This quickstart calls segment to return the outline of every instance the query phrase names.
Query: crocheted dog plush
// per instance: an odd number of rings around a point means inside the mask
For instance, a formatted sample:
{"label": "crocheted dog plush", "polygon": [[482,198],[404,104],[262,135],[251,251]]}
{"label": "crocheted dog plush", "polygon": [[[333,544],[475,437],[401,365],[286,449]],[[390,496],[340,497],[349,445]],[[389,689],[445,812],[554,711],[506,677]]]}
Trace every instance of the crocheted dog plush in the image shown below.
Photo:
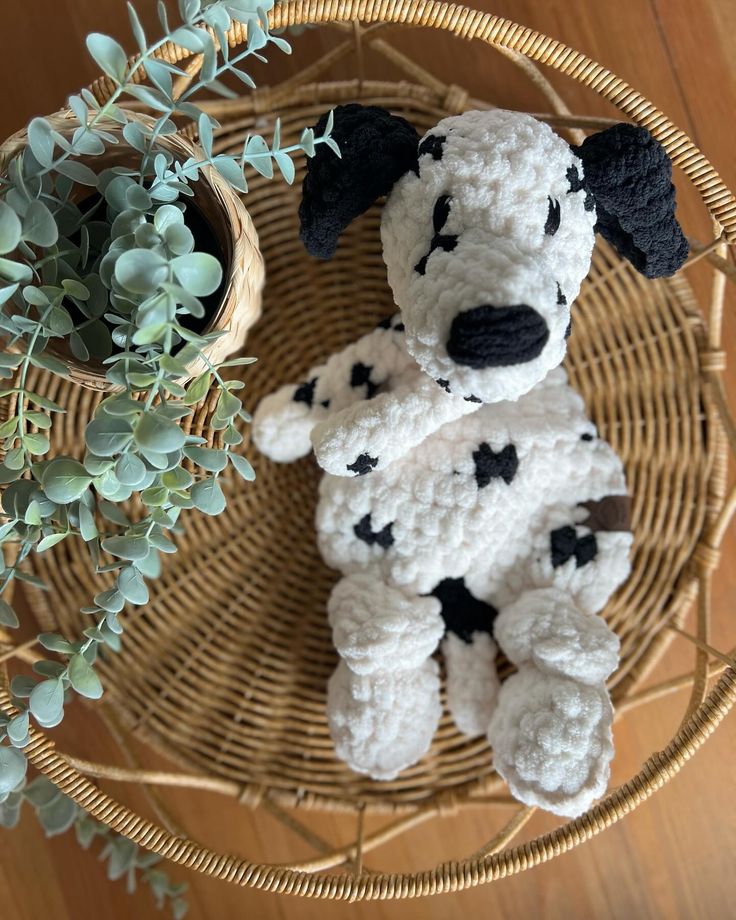
{"label": "crocheted dog plush", "polygon": [[[622,463],[591,422],[560,366],[570,329],[570,307],[589,268],[596,229],[649,278],[674,272],[687,255],[687,245],[675,219],[670,160],[646,130],[620,124],[573,147],[529,115],[497,110],[446,118],[421,139],[408,122],[381,109],[350,105],[335,110],[335,133],[342,159],[322,149],[310,162],[301,205],[302,238],[312,255],[329,258],[343,229],[381,195],[388,194],[380,226],[388,278],[400,313],[261,402],[254,419],[253,437],[260,450],[276,461],[291,462],[313,450],[323,470],[316,522],[320,550],[328,564],[343,573],[329,598],[328,613],[340,662],[328,686],[328,715],[337,752],[354,770],[388,780],[426,753],[441,715],[438,645],[445,656],[447,705],[460,731],[488,735],[497,769],[517,798],[563,815],[578,815],[605,790],[612,756],[612,708],[604,682],[618,664],[619,641],[598,613],[629,572],[628,502]],[[498,645],[518,670],[499,687],[495,664]]]}

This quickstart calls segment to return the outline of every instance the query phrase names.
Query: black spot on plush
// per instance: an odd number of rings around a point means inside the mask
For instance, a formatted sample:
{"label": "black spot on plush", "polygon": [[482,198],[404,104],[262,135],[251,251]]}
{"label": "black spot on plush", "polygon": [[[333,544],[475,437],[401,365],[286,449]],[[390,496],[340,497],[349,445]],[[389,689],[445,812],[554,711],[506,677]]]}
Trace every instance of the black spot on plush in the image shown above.
{"label": "black spot on plush", "polygon": [[439,386],[447,392],[451,393],[449,381],[443,378],[439,378],[435,381]]}
{"label": "black spot on plush", "polygon": [[405,327],[404,323],[399,322],[394,328],[394,331],[399,332],[403,332],[405,331]]}
{"label": "black spot on plush", "polygon": [[418,148],[418,156],[420,157],[426,154],[431,155],[434,161],[441,161],[443,154],[443,149],[446,139],[446,135],[429,135],[421,142]]}
{"label": "black spot on plush", "polygon": [[372,471],[378,464],[378,458],[371,457],[368,453],[364,453],[359,455],[353,463],[346,465],[346,468],[351,472],[359,476],[365,475]]}
{"label": "black spot on plush", "polygon": [[514,444],[508,444],[499,452],[494,452],[490,446],[484,441],[473,454],[473,458],[475,465],[475,478],[479,489],[486,487],[494,478],[502,478],[507,485],[513,481],[519,466],[518,456]]}
{"label": "black spot on plush", "polygon": [[430,593],[440,601],[442,608],[441,612],[447,631],[453,633],[466,643],[470,643],[474,632],[492,633],[493,623],[498,612],[493,606],[474,597],[465,585],[464,578],[447,578],[440,582]]}
{"label": "black spot on plush", "polygon": [[563,565],[571,558],[575,558],[577,569],[592,561],[597,556],[597,541],[593,533],[578,537],[575,527],[571,526],[564,526],[551,532],[550,536],[551,552],[551,559],[553,568],[557,568]]}
{"label": "black spot on plush", "polygon": [[554,236],[559,228],[560,224],[560,203],[550,197],[548,197],[549,204],[547,217],[544,229],[545,235]]}
{"label": "black spot on plush", "polygon": [[[335,108],[333,135],[342,152],[340,158],[325,145],[318,146],[314,157],[308,160],[299,212],[301,238],[308,252],[317,258],[330,259],[334,253],[340,235],[353,220],[368,209],[378,198],[388,193],[399,178],[416,166],[419,135],[409,122],[379,107],[368,107],[353,103]],[[325,129],[328,113],[320,118],[315,128],[317,135]]]}
{"label": "black spot on plush", "polygon": [[392,316],[388,316],[380,321],[377,325],[377,328],[380,328],[388,330],[391,328],[391,322]]}
{"label": "black spot on plush", "polygon": [[376,394],[378,390],[378,385],[371,380],[370,375],[373,369],[372,366],[367,366],[361,362],[357,362],[352,366],[350,383],[351,387],[356,388],[365,385],[367,398],[372,399]]}
{"label": "black spot on plush", "polygon": [[477,369],[506,366],[527,362],[537,357],[541,353],[549,338],[549,330],[543,317],[529,305],[518,305],[498,307],[483,305],[457,314],[452,322],[447,347],[448,355],[457,363]]}
{"label": "black spot on plush", "polygon": [[392,533],[393,522],[388,523],[379,531],[374,531],[372,525],[371,514],[369,513],[362,518],[353,528],[356,536],[361,540],[369,545],[377,545],[384,549],[388,548],[393,544],[394,540]]}
{"label": "black spot on plush", "polygon": [[317,381],[317,377],[313,377],[310,381],[300,384],[296,389],[292,398],[296,402],[305,402],[310,409],[313,405],[314,393]]}
{"label": "black spot on plush", "polygon": [[594,195],[597,212],[596,230],[647,279],[672,275],[687,258],[688,244],[675,217],[676,195],[671,179],[672,164],[663,147],[646,129],[628,124],[618,124],[586,138],[582,145],[572,148],[583,161],[585,187]]}
{"label": "black spot on plush", "polygon": [[556,301],[557,305],[567,305],[567,299],[562,291],[559,283],[557,283],[557,296]]}

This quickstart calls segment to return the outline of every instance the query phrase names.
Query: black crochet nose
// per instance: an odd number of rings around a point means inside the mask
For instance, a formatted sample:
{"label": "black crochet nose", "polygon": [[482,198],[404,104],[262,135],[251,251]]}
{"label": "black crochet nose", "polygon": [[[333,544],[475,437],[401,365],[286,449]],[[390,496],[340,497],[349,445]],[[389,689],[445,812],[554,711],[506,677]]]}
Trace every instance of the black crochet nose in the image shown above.
{"label": "black crochet nose", "polygon": [[479,306],[460,313],[453,320],[447,345],[447,353],[456,363],[478,369],[507,366],[529,362],[541,353],[549,338],[549,331],[545,320],[538,312],[528,305],[521,304],[499,307],[488,305]]}

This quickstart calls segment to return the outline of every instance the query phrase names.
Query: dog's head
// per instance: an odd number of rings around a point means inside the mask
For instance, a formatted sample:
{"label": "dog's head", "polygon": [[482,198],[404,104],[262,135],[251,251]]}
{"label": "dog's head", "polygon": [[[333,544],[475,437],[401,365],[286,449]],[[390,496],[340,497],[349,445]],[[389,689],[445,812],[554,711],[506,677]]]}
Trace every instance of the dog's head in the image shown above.
{"label": "dog's head", "polygon": [[388,278],[405,325],[407,348],[424,371],[448,391],[483,402],[519,398],[563,360],[570,328],[570,307],[588,270],[596,230],[642,273],[651,278],[674,273],[687,256],[687,244],[674,215],[675,201],[670,161],[661,145],[644,129],[621,123],[586,139],[580,147],[571,147],[547,126],[529,115],[501,110],[475,111],[444,119],[421,139],[409,122],[382,109],[354,104],[336,108],[333,135],[341,147],[341,159],[324,147],[309,161],[300,212],[302,238],[311,255],[330,259],[343,230],[381,196],[388,195],[380,227]]}

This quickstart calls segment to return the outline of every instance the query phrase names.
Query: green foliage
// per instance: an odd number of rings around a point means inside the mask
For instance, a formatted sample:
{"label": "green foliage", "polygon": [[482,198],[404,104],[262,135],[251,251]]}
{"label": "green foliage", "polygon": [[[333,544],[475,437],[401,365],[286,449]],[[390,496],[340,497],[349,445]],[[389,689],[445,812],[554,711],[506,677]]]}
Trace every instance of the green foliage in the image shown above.
{"label": "green foliage", "polygon": [[[96,32],[87,39],[88,51],[115,87],[104,104],[86,90],[69,98],[72,129],[61,133],[50,120],[35,117],[27,127],[28,145],[10,161],[0,180],[0,333],[8,348],[0,357],[1,398],[15,396],[16,414],[0,425],[2,505],[0,516],[0,596],[14,580],[44,587],[22,564],[31,552],[46,552],[68,539],[82,540],[103,583],[92,604],[82,609],[91,621],[78,641],[44,633],[39,642],[55,657],[36,663],[33,677],[12,682],[17,718],[0,726],[0,795],[11,791],[23,776],[30,718],[46,729],[63,720],[65,701],[73,692],[96,700],[103,691],[94,667],[99,653],[119,650],[124,606],[148,602],[147,579],[159,574],[161,553],[175,552],[174,535],[182,509],[218,515],[227,504],[220,480],[233,469],[247,482],[254,478],[250,463],[233,451],[244,440],[238,426],[250,420],[237,394],[243,382],[223,378],[223,369],[252,361],[236,358],[216,366],[205,355],[222,332],[192,331],[207,312],[204,301],[223,286],[222,265],[210,254],[198,252],[189,223],[195,186],[205,169],[214,169],[237,192],[247,192],[249,171],[270,178],[277,171],[290,183],[294,177],[293,155],[312,155],[321,143],[339,154],[328,124],[321,138],[306,128],[297,144],[282,146],[278,120],[270,142],[254,134],[234,153],[215,150],[216,121],[196,100],[203,91],[232,96],[222,78],[230,77],[251,88],[254,83],[244,68],[271,46],[288,53],[288,43],[268,30],[267,14],[274,0],[178,0],[179,22],[170,23],[164,3],[158,4],[162,36],[150,43],[133,6],[127,6],[137,53],[131,60],[117,41]],[[79,362],[100,361],[113,391],[100,403],[85,431],[86,452],[82,458],[49,457],[49,431],[63,407],[29,387],[29,370],[36,368],[64,377],[68,366],[51,352],[63,340]],[[176,96],[174,79],[185,71],[154,55],[169,40],[202,57],[202,71]],[[187,434],[193,407],[214,389],[217,401],[212,423],[219,447],[208,448],[206,438]],[[194,156],[177,160],[165,143],[186,118],[196,124],[201,146]],[[122,143],[134,151],[133,166],[104,167],[103,155]],[[245,25],[247,44],[237,52],[229,48],[225,33],[235,22]],[[19,620],[9,603],[0,598],[0,625],[15,629]],[[155,113],[147,122],[123,108],[126,101],[146,103]],[[131,521],[118,505],[136,497],[143,512]],[[63,828],[69,817],[68,805],[56,805],[55,827]],[[15,562],[5,561],[1,545],[12,541],[19,546]],[[185,381],[193,362],[207,368],[196,380]]]}
{"label": "green foliage", "polygon": [[[99,856],[106,864],[108,878],[113,881],[125,878],[128,893],[133,893],[141,882],[148,887],[159,909],[168,907],[174,920],[183,920],[189,907],[184,897],[187,889],[186,884],[173,884],[160,866],[161,856],[142,850],[134,842],[97,821],[45,777],[40,775],[27,785],[23,774],[11,789],[0,793],[0,827],[14,828],[19,822],[23,803],[28,801],[47,837],[64,834],[73,828],[79,845],[88,850],[97,838],[103,843]],[[0,748],[0,758],[8,749]],[[18,754],[15,750],[9,749],[10,754]]]}

